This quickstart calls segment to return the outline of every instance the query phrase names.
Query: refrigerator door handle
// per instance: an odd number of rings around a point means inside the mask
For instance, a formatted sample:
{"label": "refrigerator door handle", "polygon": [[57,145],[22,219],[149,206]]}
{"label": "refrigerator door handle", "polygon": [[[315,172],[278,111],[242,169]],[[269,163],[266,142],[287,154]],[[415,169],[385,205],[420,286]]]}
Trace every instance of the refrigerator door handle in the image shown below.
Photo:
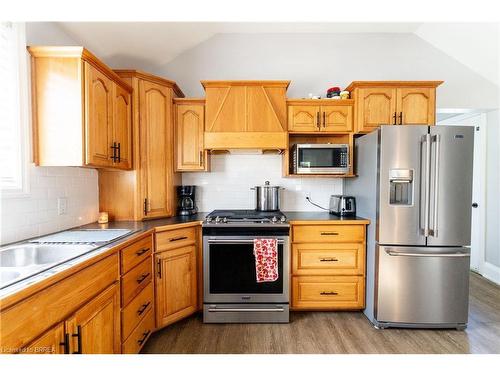
{"label": "refrigerator door handle", "polygon": [[440,135],[436,133],[432,138],[433,143],[435,144],[434,165],[434,184],[433,188],[434,192],[433,201],[433,222],[432,228],[428,233],[434,237],[438,237],[438,209],[439,195],[438,197],[439,191],[439,177],[440,143]]}
{"label": "refrigerator door handle", "polygon": [[389,248],[386,248],[385,251],[389,256],[395,256],[418,257],[440,257],[459,258],[470,257],[469,253],[460,252],[450,253],[440,253],[418,252],[395,251],[394,251]]}
{"label": "refrigerator door handle", "polygon": [[428,237],[430,233],[429,223],[430,205],[430,167],[431,157],[430,153],[431,149],[431,138],[430,134],[426,134],[422,140],[425,147],[425,170],[424,185],[425,189],[424,194],[424,211],[423,236]]}

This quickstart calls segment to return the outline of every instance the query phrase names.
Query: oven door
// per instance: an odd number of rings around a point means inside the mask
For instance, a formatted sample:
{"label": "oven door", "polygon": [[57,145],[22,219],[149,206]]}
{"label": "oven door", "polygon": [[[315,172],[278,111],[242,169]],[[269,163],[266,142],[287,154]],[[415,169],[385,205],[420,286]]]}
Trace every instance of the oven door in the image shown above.
{"label": "oven door", "polygon": [[257,238],[276,238],[278,242],[278,279],[273,282],[266,282],[258,283],[256,279],[255,260],[253,249],[254,236],[204,236],[203,258],[204,276],[204,303],[259,303],[263,302],[282,303],[289,303],[289,246],[288,237],[264,236]]}

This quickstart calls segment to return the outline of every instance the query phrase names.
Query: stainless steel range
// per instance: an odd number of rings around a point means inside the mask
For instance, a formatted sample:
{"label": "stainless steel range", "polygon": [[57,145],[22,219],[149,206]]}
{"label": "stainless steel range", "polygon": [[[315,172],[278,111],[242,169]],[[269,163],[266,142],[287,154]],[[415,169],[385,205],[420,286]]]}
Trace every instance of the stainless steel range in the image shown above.
{"label": "stainless steel range", "polygon": [[[208,214],[203,224],[204,315],[204,323],[226,323],[289,322],[289,263],[290,259],[289,238],[289,225],[285,215],[279,211],[267,212],[248,210],[233,210],[227,211],[217,210]],[[273,238],[277,240],[278,248],[278,280],[271,282],[257,282],[254,252],[254,239],[264,239]]]}

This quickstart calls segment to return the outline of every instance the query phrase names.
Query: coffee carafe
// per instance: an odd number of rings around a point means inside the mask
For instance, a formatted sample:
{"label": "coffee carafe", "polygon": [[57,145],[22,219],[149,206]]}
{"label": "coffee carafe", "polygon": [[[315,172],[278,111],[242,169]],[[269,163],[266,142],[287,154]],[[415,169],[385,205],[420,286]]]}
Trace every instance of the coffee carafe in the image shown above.
{"label": "coffee carafe", "polygon": [[177,210],[179,215],[193,215],[197,213],[197,208],[195,204],[195,194],[196,186],[190,185],[184,185],[180,186],[177,186],[178,206]]}

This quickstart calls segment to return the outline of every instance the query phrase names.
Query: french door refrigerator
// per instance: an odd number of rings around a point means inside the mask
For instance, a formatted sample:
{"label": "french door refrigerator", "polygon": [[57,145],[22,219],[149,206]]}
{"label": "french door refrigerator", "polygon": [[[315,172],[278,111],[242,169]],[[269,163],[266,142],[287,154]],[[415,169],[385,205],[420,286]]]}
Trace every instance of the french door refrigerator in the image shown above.
{"label": "french door refrigerator", "polygon": [[367,235],[367,265],[366,306],[364,313],[376,327],[451,328],[464,329],[467,323],[470,252],[470,244],[473,150],[473,128],[460,126],[398,126],[384,125],[377,130],[356,140],[355,149],[356,170],[357,178],[345,180],[344,192],[357,198],[358,215],[371,219]]}

